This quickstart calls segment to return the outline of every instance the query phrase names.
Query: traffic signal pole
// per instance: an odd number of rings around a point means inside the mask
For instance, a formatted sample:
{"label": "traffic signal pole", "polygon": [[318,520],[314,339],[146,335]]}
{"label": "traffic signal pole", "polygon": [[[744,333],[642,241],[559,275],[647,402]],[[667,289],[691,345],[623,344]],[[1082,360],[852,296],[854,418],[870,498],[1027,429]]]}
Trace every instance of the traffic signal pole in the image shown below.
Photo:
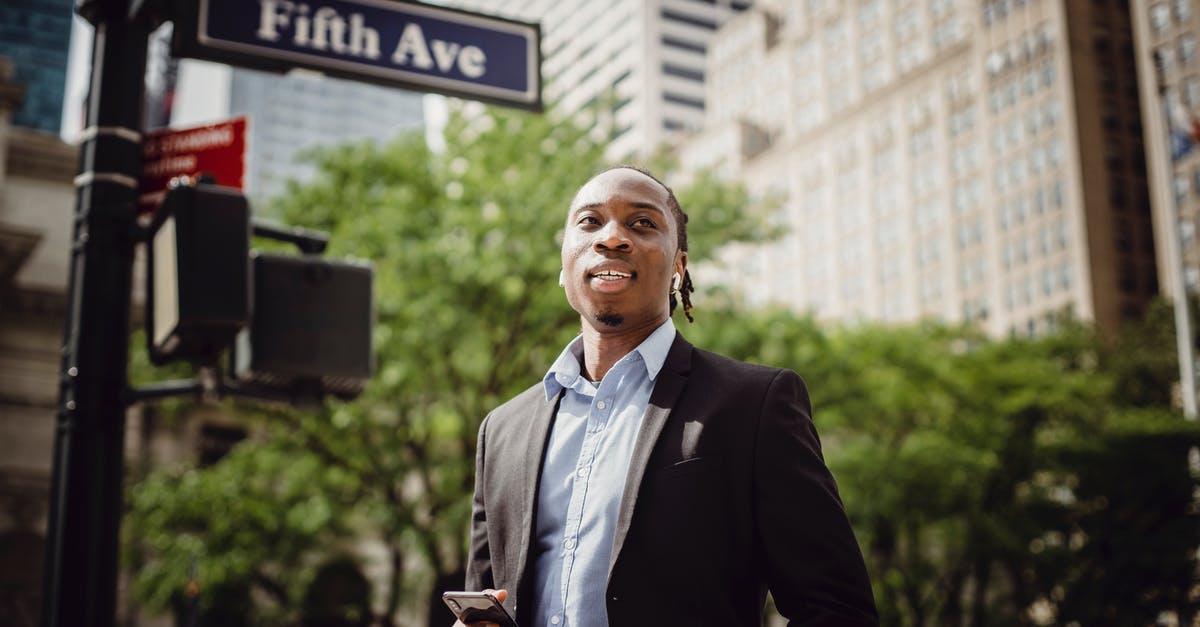
{"label": "traffic signal pole", "polygon": [[77,198],[67,297],[67,320],[62,355],[41,620],[44,627],[90,626],[111,627],[115,622],[120,517],[123,509],[122,478],[131,294],[139,178],[141,167],[141,123],[148,28],[145,18],[130,17],[131,0],[80,0],[75,9],[95,27],[90,86],[76,185]]}

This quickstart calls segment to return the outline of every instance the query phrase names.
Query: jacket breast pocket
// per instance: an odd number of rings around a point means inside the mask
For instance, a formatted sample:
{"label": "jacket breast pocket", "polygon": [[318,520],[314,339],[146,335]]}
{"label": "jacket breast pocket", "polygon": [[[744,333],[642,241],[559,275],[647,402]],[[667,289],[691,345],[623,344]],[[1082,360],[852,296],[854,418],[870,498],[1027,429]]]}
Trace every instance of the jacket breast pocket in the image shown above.
{"label": "jacket breast pocket", "polygon": [[649,478],[652,482],[667,481],[674,478],[689,477],[699,474],[713,472],[716,465],[716,460],[708,457],[695,457],[693,458],[685,459],[669,465],[659,467],[652,470]]}

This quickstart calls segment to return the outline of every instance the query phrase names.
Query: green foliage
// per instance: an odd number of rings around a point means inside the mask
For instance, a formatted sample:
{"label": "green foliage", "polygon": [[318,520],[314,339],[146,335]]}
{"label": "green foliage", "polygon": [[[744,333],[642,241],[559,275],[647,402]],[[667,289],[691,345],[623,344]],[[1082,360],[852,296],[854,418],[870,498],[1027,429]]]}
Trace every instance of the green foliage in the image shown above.
{"label": "green foliage", "polygon": [[267,595],[272,603],[258,606],[245,624],[287,624],[293,605],[312,574],[301,567],[307,557],[321,550],[322,543],[345,535],[350,531],[338,512],[352,505],[349,496],[359,479],[336,467],[325,466],[316,455],[273,441],[240,444],[219,463],[207,468],[153,472],[132,489],[125,527],[135,536],[140,562],[134,585],[136,596],[152,608],[178,610],[187,603],[184,596],[190,580],[200,583],[200,614],[209,618],[228,609],[221,604],[242,599],[252,586]]}
{"label": "green foliage", "polygon": [[[1191,494],[1197,480],[1188,471],[1188,448],[1200,445],[1200,425],[1185,421],[1163,401],[1175,372],[1170,356],[1174,338],[1154,311],[1113,346],[1078,324],[1066,324],[1058,335],[1032,340],[991,341],[970,330],[935,326],[827,328],[780,312],[700,312],[692,336],[700,345],[744,359],[794,368],[808,377],[825,451],[868,561],[883,622],[889,625],[974,625],[1053,624],[1151,624],[1165,611],[1175,611],[1187,624],[1199,607],[1187,594],[1194,582],[1197,515]],[[1129,346],[1156,337],[1156,343]]]}

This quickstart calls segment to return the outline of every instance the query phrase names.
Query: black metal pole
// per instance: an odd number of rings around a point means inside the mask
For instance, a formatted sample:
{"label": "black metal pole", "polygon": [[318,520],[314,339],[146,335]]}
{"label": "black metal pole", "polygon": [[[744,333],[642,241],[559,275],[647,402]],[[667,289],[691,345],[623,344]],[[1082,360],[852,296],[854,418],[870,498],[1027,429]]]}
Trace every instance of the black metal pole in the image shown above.
{"label": "black metal pole", "polygon": [[91,81],[76,187],[77,199],[68,290],[68,303],[54,459],[41,624],[47,627],[90,626],[109,627],[115,624],[119,529],[122,504],[124,418],[136,204],[141,163],[141,115],[148,28],[144,19],[130,19],[130,0],[79,0],[76,10],[95,26]]}

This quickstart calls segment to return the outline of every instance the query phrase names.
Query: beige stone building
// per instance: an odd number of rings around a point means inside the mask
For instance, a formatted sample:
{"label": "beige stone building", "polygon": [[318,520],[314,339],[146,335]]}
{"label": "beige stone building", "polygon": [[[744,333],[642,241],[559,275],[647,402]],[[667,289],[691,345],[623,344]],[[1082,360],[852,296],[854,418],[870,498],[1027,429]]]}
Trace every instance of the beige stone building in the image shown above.
{"label": "beige stone building", "polygon": [[561,115],[599,112],[582,120],[600,130],[596,139],[607,144],[607,156],[616,160],[647,156],[662,144],[701,127],[705,120],[706,98],[705,53],[720,26],[750,6],[751,0],[605,0],[452,0],[448,5],[541,24],[545,100]]}
{"label": "beige stone building", "polygon": [[[11,113],[23,95],[23,87],[13,80],[10,61],[0,56],[0,557],[0,625],[19,627],[39,625],[44,552],[59,388],[60,354],[64,334],[69,255],[75,200],[74,177],[77,169],[78,147],[64,142],[55,134],[11,125]],[[232,418],[211,407],[201,406],[173,425],[160,425],[152,412],[140,407],[128,413],[126,448],[127,467],[134,476],[152,466],[185,461],[203,463],[218,458],[246,433]],[[131,616],[137,611],[122,593],[122,613]],[[170,623],[142,616],[135,622],[149,626]],[[139,318],[139,297],[135,293],[134,318]],[[139,267],[135,272],[135,286],[144,275]]]}
{"label": "beige stone building", "polygon": [[991,334],[1035,334],[1050,329],[1064,310],[1110,331],[1137,314],[1158,289],[1146,181],[1141,120],[1128,10],[1116,2],[1084,0],[855,0],[763,1],[719,30],[708,55],[705,129],[680,146],[680,156],[691,172],[706,167],[784,200],[778,218],[788,234],[770,245],[730,249],[719,264],[699,269],[707,278],[739,287],[751,302],[778,302],[825,319],[903,321],[932,317],[952,321],[976,321]]}
{"label": "beige stone building", "polygon": [[43,556],[58,387],[59,351],[63,339],[67,266],[77,150],[50,133],[11,126],[12,111],[23,96],[23,87],[12,80],[12,65],[0,56],[0,556],[0,623],[21,627],[36,625],[40,609]]}
{"label": "beige stone building", "polygon": [[[1194,115],[1200,112],[1200,9],[1193,0],[1136,0],[1130,3],[1134,27],[1134,44],[1142,95],[1142,108],[1146,125],[1146,160],[1149,173],[1158,257],[1159,281],[1164,294],[1174,297],[1175,282],[1180,266],[1170,261],[1169,248],[1181,242],[1184,282],[1189,293],[1200,290],[1200,246],[1197,229],[1200,212],[1200,146],[1176,160],[1171,158],[1166,133],[1166,121],[1154,63],[1155,54],[1162,60],[1162,79],[1170,97],[1178,106]],[[1172,230],[1171,220],[1176,220],[1177,231]]]}

